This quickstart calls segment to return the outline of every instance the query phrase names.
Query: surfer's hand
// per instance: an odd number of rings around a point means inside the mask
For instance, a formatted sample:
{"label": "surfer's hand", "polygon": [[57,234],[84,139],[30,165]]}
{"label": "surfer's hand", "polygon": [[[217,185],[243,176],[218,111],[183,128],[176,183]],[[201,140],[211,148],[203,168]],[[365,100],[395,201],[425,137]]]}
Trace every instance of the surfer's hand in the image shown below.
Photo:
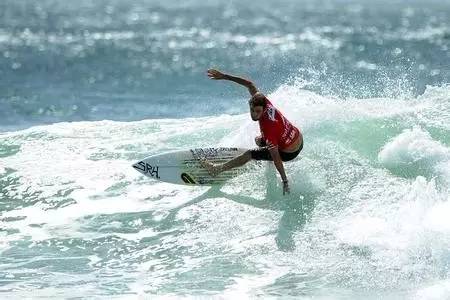
{"label": "surfer's hand", "polygon": [[210,79],[218,80],[223,79],[225,79],[225,74],[224,74],[217,70],[213,69],[209,69],[207,72],[209,78],[210,76]]}
{"label": "surfer's hand", "polygon": [[259,136],[255,137],[255,142],[257,146],[262,147],[264,146],[263,140],[262,136]]}
{"label": "surfer's hand", "polygon": [[283,195],[288,194],[290,194],[290,190],[289,186],[288,181],[283,181]]}

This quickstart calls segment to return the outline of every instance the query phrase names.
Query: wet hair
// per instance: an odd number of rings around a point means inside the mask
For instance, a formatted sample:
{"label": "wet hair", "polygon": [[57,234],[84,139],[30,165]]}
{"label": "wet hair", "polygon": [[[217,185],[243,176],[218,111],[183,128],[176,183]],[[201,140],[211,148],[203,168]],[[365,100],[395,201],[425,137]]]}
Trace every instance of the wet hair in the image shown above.
{"label": "wet hair", "polygon": [[264,109],[267,105],[266,98],[262,93],[258,92],[257,93],[253,95],[251,99],[249,101],[249,105],[254,107],[255,106],[262,106]]}

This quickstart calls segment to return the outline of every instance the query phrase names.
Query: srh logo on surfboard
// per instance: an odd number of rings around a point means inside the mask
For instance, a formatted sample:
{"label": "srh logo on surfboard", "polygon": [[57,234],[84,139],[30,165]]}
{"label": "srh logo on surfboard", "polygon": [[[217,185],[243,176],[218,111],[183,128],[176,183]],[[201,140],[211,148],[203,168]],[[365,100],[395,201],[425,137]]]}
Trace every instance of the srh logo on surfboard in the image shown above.
{"label": "srh logo on surfboard", "polygon": [[152,177],[154,177],[158,179],[160,179],[159,174],[159,167],[157,166],[153,166],[149,164],[142,161],[141,161],[136,164],[133,165],[134,168],[140,171],[144,174],[148,174]]}

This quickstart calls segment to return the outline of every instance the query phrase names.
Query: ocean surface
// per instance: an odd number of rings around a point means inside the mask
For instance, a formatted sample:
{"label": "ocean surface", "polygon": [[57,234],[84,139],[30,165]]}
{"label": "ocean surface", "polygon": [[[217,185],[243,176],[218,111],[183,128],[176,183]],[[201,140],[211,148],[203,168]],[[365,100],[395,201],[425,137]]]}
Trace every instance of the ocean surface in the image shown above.
{"label": "ocean surface", "polygon": [[[450,1],[386,0],[225,1],[83,0],[1,0],[0,5],[0,299],[332,299],[450,299]],[[130,165],[146,156],[173,150],[219,146],[254,147],[253,140],[259,129],[248,113],[248,91],[232,82],[208,80],[205,70],[213,68],[250,78],[290,120],[303,130],[305,145],[299,159],[285,164],[292,194],[283,197],[279,176],[271,162],[249,163],[248,172],[219,187],[188,187],[156,182],[137,173]]]}

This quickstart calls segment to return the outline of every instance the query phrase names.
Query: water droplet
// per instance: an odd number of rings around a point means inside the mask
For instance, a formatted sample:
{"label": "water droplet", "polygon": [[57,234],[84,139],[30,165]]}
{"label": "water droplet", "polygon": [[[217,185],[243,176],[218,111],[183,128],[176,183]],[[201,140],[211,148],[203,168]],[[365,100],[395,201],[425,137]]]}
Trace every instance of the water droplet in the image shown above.
{"label": "water droplet", "polygon": [[17,69],[21,68],[22,65],[20,63],[16,62],[14,63],[13,63],[11,67],[12,67],[13,70],[17,70]]}
{"label": "water droplet", "polygon": [[393,55],[397,56],[401,54],[402,53],[402,49],[398,48],[395,48],[392,52]]}

